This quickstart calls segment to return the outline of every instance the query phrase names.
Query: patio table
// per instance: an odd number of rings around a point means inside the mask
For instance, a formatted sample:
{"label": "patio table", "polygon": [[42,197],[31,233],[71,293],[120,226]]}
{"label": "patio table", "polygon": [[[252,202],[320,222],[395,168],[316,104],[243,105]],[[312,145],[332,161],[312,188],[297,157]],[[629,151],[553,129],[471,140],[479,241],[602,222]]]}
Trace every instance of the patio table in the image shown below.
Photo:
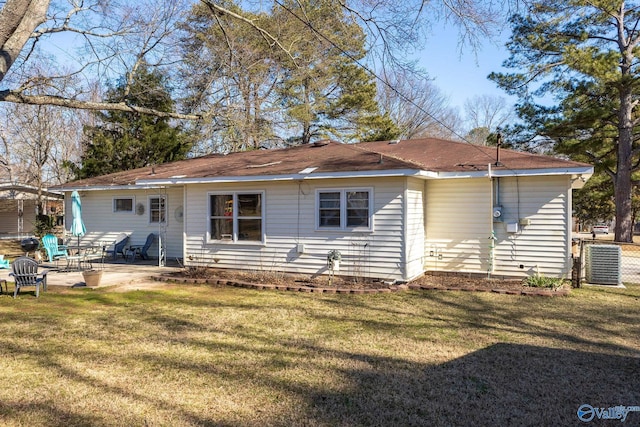
{"label": "patio table", "polygon": [[92,263],[93,255],[99,255],[101,264],[103,263],[104,256],[103,245],[99,244],[82,244],[80,245],[67,245],[67,249],[70,254],[66,257],[67,261],[66,271],[80,271],[84,269],[82,264],[89,264],[89,268],[93,267]]}

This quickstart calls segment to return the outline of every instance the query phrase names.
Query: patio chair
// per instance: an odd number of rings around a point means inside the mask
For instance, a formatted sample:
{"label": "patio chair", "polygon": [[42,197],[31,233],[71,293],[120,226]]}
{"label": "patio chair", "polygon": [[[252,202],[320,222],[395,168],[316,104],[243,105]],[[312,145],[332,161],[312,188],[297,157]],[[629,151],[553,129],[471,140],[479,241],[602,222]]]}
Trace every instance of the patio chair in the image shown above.
{"label": "patio chair", "polygon": [[125,233],[120,233],[116,238],[114,242],[110,245],[105,247],[104,253],[108,255],[110,254],[113,256],[113,260],[117,260],[118,254],[122,255],[126,261],[126,246],[130,237]]}
{"label": "patio chair", "polygon": [[0,255],[0,269],[7,269],[10,267],[10,263],[8,259],[4,259],[4,255]]}
{"label": "patio chair", "polygon": [[154,233],[150,233],[147,237],[146,242],[142,245],[131,245],[127,248],[126,252],[127,256],[125,256],[126,259],[130,253],[131,257],[131,262],[135,262],[136,255],[140,256],[141,259],[146,260],[150,259],[147,252],[153,243],[155,239],[156,235]]}
{"label": "patio chair", "polygon": [[58,245],[58,239],[54,234],[48,234],[43,236],[41,240],[41,245],[45,248],[49,262],[53,262],[61,258],[67,258],[68,256],[67,247],[63,245]]}
{"label": "patio chair", "polygon": [[12,265],[12,272],[8,275],[14,277],[15,284],[14,297],[15,298],[22,287],[31,286],[36,286],[35,294],[38,298],[41,284],[45,292],[47,289],[47,272],[46,270],[41,273],[38,273],[38,263],[33,259],[25,256],[15,259]]}

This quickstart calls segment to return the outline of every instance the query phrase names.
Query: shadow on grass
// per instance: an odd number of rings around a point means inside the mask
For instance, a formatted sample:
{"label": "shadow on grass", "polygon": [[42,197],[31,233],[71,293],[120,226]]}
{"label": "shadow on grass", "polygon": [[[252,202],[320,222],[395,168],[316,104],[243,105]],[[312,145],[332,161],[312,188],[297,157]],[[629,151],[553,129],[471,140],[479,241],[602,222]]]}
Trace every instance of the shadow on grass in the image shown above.
{"label": "shadow on grass", "polygon": [[[499,295],[496,299],[459,293],[406,294],[371,298],[317,297],[247,291],[214,292],[201,288],[170,292],[134,292],[123,294],[96,294],[50,298],[48,311],[61,314],[45,315],[40,301],[25,299],[18,309],[9,310],[1,323],[8,329],[1,343],[7,360],[32,360],[69,388],[76,383],[121,402],[136,402],[153,414],[158,425],[179,421],[184,425],[307,425],[311,426],[482,425],[586,425],[577,419],[577,409],[582,403],[600,407],[640,404],[640,359],[637,349],[608,340],[606,323],[609,308],[590,302],[591,310],[584,309],[580,300],[537,300]],[[447,332],[480,330],[482,343],[473,342],[473,352],[437,365],[444,355],[417,357],[424,364],[394,353],[388,358],[367,347],[369,340],[387,340],[388,345],[414,344],[425,352],[431,351],[431,338],[421,338],[422,332],[442,328]],[[55,395],[48,391],[42,408],[24,407],[35,414],[45,410],[52,425],[76,424],[113,425],[126,421],[143,426],[144,416],[117,402],[123,417],[115,422],[100,413],[55,404]],[[144,388],[97,377],[59,356],[66,349],[66,340],[80,343],[73,353],[76,360],[127,368],[126,375],[115,368],[115,375],[130,376],[161,374],[176,381],[140,380]],[[180,394],[201,404],[187,407],[181,400],[145,392],[155,387],[173,387],[187,377]],[[637,305],[618,306],[623,329],[637,317]],[[461,353],[459,341],[433,339],[440,351]],[[211,411],[206,404],[227,393],[233,398],[220,412]],[[577,333],[573,326],[580,323],[601,327],[587,337]],[[575,350],[529,345],[540,334],[554,347],[574,346]],[[508,334],[508,339],[521,342],[495,344],[494,330]],[[640,425],[640,413],[629,413],[626,425]],[[16,420],[10,408],[0,406],[0,415]],[[245,403],[247,419],[242,419],[234,409]],[[77,326],[91,321],[92,328],[85,330]],[[111,347],[112,341],[123,338],[124,342]],[[94,345],[82,346],[82,340],[90,340]],[[280,406],[280,399],[295,404]],[[242,402],[255,393],[259,398]],[[325,344],[323,338],[339,338]],[[30,390],[42,397],[42,389]],[[574,311],[566,307],[580,303]],[[134,337],[144,342],[136,346]]]}
{"label": "shadow on grass", "polygon": [[[344,372],[352,382],[348,389],[340,392],[320,392],[309,396],[312,416],[323,425],[397,425],[401,419],[402,425],[504,425],[533,426],[584,425],[577,417],[577,408],[584,403],[597,407],[624,406],[638,405],[640,401],[640,359],[602,354],[513,344],[497,344],[437,366],[414,365],[399,361],[391,365],[376,367],[375,363],[367,370]],[[626,420],[630,425],[640,425],[640,413],[631,412]],[[599,425],[595,421],[589,425]]]}

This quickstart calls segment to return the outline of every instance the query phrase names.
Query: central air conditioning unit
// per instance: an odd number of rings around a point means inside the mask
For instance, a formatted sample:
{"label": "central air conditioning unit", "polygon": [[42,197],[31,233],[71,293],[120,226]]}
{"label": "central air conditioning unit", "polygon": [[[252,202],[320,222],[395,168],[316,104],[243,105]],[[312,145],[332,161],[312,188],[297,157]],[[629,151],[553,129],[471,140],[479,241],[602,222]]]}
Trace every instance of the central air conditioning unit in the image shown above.
{"label": "central air conditioning unit", "polygon": [[586,279],[587,283],[609,285],[618,285],[622,283],[621,272],[621,250],[620,246],[614,245],[590,245],[586,247],[586,257],[585,261],[586,273]]}

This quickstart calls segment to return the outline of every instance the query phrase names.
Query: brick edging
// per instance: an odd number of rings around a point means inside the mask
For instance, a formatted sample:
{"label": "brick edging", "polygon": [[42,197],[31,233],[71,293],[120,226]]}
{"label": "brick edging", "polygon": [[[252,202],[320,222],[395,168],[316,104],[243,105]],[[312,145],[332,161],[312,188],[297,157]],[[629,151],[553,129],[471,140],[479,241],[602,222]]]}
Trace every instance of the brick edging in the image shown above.
{"label": "brick edging", "polygon": [[264,284],[225,279],[211,278],[207,279],[185,278],[170,276],[155,275],[150,278],[155,281],[179,283],[198,284],[204,284],[239,287],[260,290],[276,290],[309,293],[346,294],[363,294],[386,293],[408,290],[427,290],[481,292],[489,292],[501,294],[531,296],[541,296],[545,297],[566,296],[570,293],[570,289],[565,289],[554,291],[543,289],[519,290],[501,289],[497,288],[493,289],[460,287],[440,287],[432,285],[403,284],[399,285],[393,285],[387,288],[364,289],[344,288],[331,288],[311,287],[302,285],[298,286]]}

